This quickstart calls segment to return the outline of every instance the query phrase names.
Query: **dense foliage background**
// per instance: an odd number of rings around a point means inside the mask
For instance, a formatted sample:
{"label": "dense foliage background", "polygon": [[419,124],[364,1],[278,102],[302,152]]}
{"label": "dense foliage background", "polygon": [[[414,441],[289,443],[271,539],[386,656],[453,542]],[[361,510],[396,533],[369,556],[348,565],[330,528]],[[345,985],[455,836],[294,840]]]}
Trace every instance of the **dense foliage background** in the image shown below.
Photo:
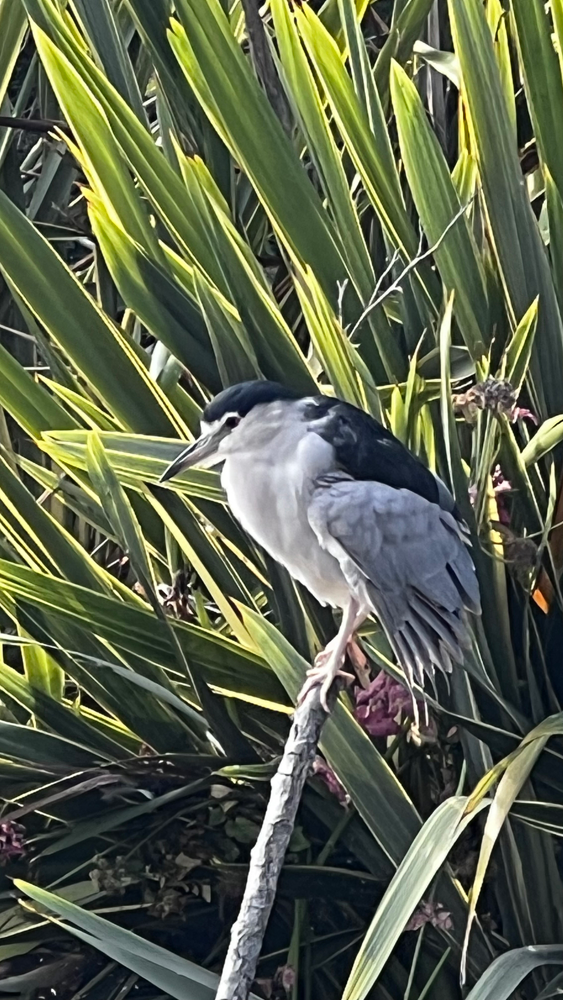
{"label": "dense foliage background", "polygon": [[361,632],[368,666],[326,726],[316,768],[307,786],[259,966],[255,996],[295,1000],[458,1000],[546,999],[561,992],[563,956],[562,594],[563,542],[563,0],[532,0],[268,0],[54,0],[0,0],[0,864],[0,994],[64,1000],[211,999],[294,699],[311,656],[334,633],[334,620],[243,534],[226,510],[217,474],[194,470],[164,489],[157,478],[197,430],[201,407],[222,386],[254,376],[281,380],[306,392],[336,393],[375,414],[449,483],[471,528],[484,614],[463,670],[429,690],[429,722],[416,733],[400,673],[375,622]]}

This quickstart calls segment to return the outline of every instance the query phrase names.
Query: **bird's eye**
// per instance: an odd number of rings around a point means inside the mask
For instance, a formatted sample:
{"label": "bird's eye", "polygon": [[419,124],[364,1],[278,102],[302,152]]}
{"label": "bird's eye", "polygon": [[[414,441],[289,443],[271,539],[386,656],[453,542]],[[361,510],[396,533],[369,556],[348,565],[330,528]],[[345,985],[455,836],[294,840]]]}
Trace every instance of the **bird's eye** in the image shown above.
{"label": "bird's eye", "polygon": [[236,427],[240,423],[240,418],[235,415],[231,415],[225,420],[224,424],[227,428],[232,429]]}

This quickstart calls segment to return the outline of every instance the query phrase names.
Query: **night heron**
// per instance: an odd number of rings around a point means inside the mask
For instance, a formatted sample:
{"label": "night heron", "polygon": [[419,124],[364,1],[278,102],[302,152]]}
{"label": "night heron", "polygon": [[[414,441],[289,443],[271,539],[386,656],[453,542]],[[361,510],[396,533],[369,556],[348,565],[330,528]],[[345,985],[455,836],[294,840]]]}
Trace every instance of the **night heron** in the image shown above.
{"label": "night heron", "polygon": [[448,488],[384,427],[364,411],[344,401],[323,395],[305,397],[271,381],[250,381],[225,389],[204,408],[199,439],[183,451],[162,476],[161,483],[193,466],[210,467],[223,463],[221,478],[231,510],[244,529],[323,604],[342,609],[342,620],[336,636],[316,658],[304,691],[320,683],[322,704],[327,708],[327,695],[334,678],[343,674],[344,657],[357,629],[371,612],[377,616],[412,690],[414,680],[422,686],[425,673],[433,677],[436,669],[450,673],[453,662],[461,662],[470,637],[467,612],[480,613],[478,584],[468,546],[467,531]]}

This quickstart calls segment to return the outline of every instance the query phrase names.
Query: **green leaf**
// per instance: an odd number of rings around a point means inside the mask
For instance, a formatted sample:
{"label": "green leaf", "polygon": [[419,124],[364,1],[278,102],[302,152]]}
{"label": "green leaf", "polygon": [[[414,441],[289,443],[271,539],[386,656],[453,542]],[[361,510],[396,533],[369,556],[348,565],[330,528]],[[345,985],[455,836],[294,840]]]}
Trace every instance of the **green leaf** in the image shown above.
{"label": "green leaf", "polygon": [[545,455],[557,446],[563,438],[563,416],[558,415],[543,422],[536,433],[525,447],[521,453],[521,460],[524,466],[528,467],[535,464]]}
{"label": "green leaf", "polygon": [[557,56],[552,42],[550,21],[542,0],[513,0],[512,9],[529,106],[541,158],[557,185],[559,192],[563,194],[563,129],[556,109],[563,105],[563,81]]}
{"label": "green leaf", "polygon": [[472,810],[498,776],[503,773],[487,817],[470,898],[470,905],[461,962],[461,979],[465,980],[466,960],[470,932],[476,912],[476,907],[492,852],[503,825],[513,804],[545,746],[550,736],[563,733],[563,712],[545,720],[526,735],[519,748],[493,768],[481,781],[469,800],[468,808]]}
{"label": "green leaf", "polygon": [[459,62],[454,53],[436,49],[419,39],[413,44],[413,53],[438,72],[442,74],[453,83],[459,91],[461,88],[461,75]]}
{"label": "green leaf", "polygon": [[73,0],[73,6],[105,70],[110,81],[134,109],[143,122],[145,117],[139,87],[127,49],[124,36],[117,21],[109,0],[99,0],[94,7],[85,0]]}
{"label": "green leaf", "polygon": [[202,314],[206,323],[222,385],[226,386],[260,376],[260,370],[247,333],[237,313],[206,278],[194,270],[194,287]]}
{"label": "green leaf", "polygon": [[0,403],[31,437],[38,437],[42,431],[50,429],[69,429],[77,426],[77,422],[15,359],[0,343]]}
{"label": "green leaf", "polygon": [[45,649],[30,644],[22,647],[22,656],[26,678],[32,688],[42,690],[60,703],[63,699],[64,681],[64,672],[57,662],[49,655]]}
{"label": "green leaf", "polygon": [[44,725],[63,738],[106,759],[115,760],[123,756],[123,752],[119,744],[104,736],[86,723],[81,717],[68,708],[64,707],[57,701],[40,689],[32,687],[23,676],[0,661],[0,689],[35,716]]}
{"label": "green leaf", "polygon": [[[213,181],[201,160],[188,159],[177,150],[184,184],[156,147],[146,130],[93,64],[83,57],[77,59],[67,27],[51,9],[50,25],[63,51],[59,51],[39,28],[35,28],[38,44],[44,51],[54,84],[60,89],[62,101],[70,83],[76,79],[81,101],[86,107],[90,128],[82,129],[81,103],[69,99],[68,114],[82,138],[85,153],[84,168],[97,188],[107,210],[123,219],[124,229],[131,230],[127,217],[133,217],[133,234],[152,251],[157,268],[163,253],[181,284],[186,277],[186,266],[178,259],[174,270],[173,250],[162,243],[157,251],[154,235],[148,232],[138,196],[120,162],[122,153],[127,157],[146,193],[188,259],[201,267],[222,293],[230,296],[247,324],[264,374],[268,377],[283,378],[306,390],[315,387],[303,358],[271,294],[258,265],[230,220]],[[104,137],[115,154],[107,165],[96,151]],[[147,310],[146,296],[119,269],[124,287],[135,290]],[[296,159],[296,167],[303,176],[303,184],[314,198],[314,192]],[[193,277],[189,271],[189,293],[193,294]],[[155,323],[154,305],[149,315]],[[92,170],[92,163],[98,163],[99,171]]]}
{"label": "green leaf", "polygon": [[406,0],[406,2],[395,4],[391,29],[377,60],[374,70],[374,77],[383,103],[386,108],[388,101],[390,64],[393,59],[403,65],[407,62],[411,55],[415,42],[422,33],[432,6],[432,0]]}
{"label": "green leaf", "polygon": [[215,391],[221,387],[207,332],[200,312],[196,304],[170,275],[162,264],[156,262],[134,241],[126,230],[112,218],[106,203],[90,193],[88,199],[90,220],[111,274],[126,304],[133,310],[152,333],[199,379]]}
{"label": "green leaf", "polygon": [[58,500],[89,524],[106,536],[111,536],[111,529],[102,508],[82,486],[73,482],[68,474],[61,475],[48,469],[45,465],[30,461],[18,455],[18,467],[29,476],[36,483],[56,496]]}
{"label": "green leaf", "polygon": [[[221,272],[225,288],[237,311],[244,328],[244,342],[248,342],[249,360],[257,362],[266,377],[287,383],[305,392],[315,391],[316,387],[303,356],[279,307],[264,273],[234,224],[229,208],[208,169],[199,157],[186,157],[180,150],[176,149],[183,178],[193,203],[197,206],[203,226],[208,235],[213,257],[221,264]],[[217,300],[221,294],[210,284],[210,288]]]}
{"label": "green leaf", "polygon": [[[185,702],[175,694],[171,686],[160,684],[147,677],[119,665],[88,654],[72,650],[67,653],[72,656],[91,664],[97,668],[107,668],[120,676],[129,684],[133,684],[149,692],[163,702],[172,706],[183,715],[187,716],[196,730],[205,733],[205,726],[200,716]],[[0,633],[0,642],[10,645],[21,645],[23,657],[31,651],[46,652],[47,646],[43,646],[33,639],[23,636],[13,637]],[[27,677],[31,687],[40,687]]]}
{"label": "green leaf", "polygon": [[96,432],[90,432],[88,439],[86,459],[88,473],[112,527],[124,551],[129,555],[135,573],[148,598],[156,601],[155,592],[156,585],[143,538],[138,522],[131,505],[108,460],[100,438]]}
{"label": "green leaf", "polygon": [[[34,36],[43,64],[48,72],[58,99],[68,121],[73,122],[73,135],[81,153],[80,158],[88,178],[108,205],[118,206],[119,216],[132,239],[149,248],[158,257],[158,244],[156,236],[150,225],[148,214],[136,190],[125,165],[122,153],[102,109],[92,98],[80,75],[65,56],[40,28],[35,27]],[[102,11],[108,0],[102,0],[101,7]]]}
{"label": "green leaf", "polygon": [[241,595],[240,580],[238,588],[230,580],[226,588],[227,594],[223,590],[223,582],[227,574],[219,572],[214,575],[211,571],[212,565],[218,561],[212,557],[220,556],[211,539],[206,539],[205,534],[195,519],[186,502],[168,495],[169,491],[161,490],[151,496],[151,503],[156,510],[170,534],[177,542],[187,561],[197,572],[233,633],[246,646],[250,645],[249,637],[231,606],[228,595],[234,591],[239,595],[250,598],[247,592]]}
{"label": "green leaf", "polygon": [[367,112],[355,93],[352,82],[345,69],[338,47],[309,7],[295,9],[298,26],[310,57],[323,86],[337,126],[348,151],[385,229],[396,248],[400,248],[406,260],[415,256],[418,242],[404,205],[396,167],[382,109],[380,107],[377,120],[370,124]]}
{"label": "green leaf", "polygon": [[496,958],[467,995],[466,1000],[510,1000],[521,983],[533,970],[543,965],[558,965],[563,964],[563,945],[534,945],[511,950]]}
{"label": "green leaf", "polygon": [[205,778],[171,790],[165,793],[151,798],[139,804],[128,806],[106,811],[100,816],[94,816],[85,820],[74,823],[69,831],[43,849],[42,856],[47,857],[64,852],[80,843],[97,838],[130,822],[144,816],[148,817],[159,810],[184,799],[207,786],[209,779]]}
{"label": "green leaf", "polygon": [[98,756],[76,743],[57,735],[34,728],[0,720],[0,754],[4,757],[13,757],[39,766],[64,764],[74,768],[89,768],[96,764]]}
{"label": "green leaf", "polygon": [[489,803],[481,802],[472,813],[466,812],[469,800],[462,796],[453,796],[441,804],[423,826],[397,870],[380,904],[356,958],[344,991],[343,1000],[364,1000],[382,971],[407,923],[434,877],[444,863],[449,852],[475,814]]}
{"label": "green leaf", "polygon": [[[178,1000],[213,1000],[219,980],[217,975],[150,942],[117,925],[66,900],[59,896],[21,880],[15,880],[16,887],[36,902],[42,908],[46,908],[68,922],[67,929],[155,985]],[[251,1000],[258,1000],[255,994],[250,994]]]}
{"label": "green leaf", "polygon": [[552,264],[552,273],[560,310],[563,315],[563,199],[548,169],[544,166],[544,174],[546,193],[546,201],[549,231],[549,248]]}
{"label": "green leaf", "polygon": [[519,394],[527,373],[532,351],[537,324],[539,299],[536,299],[520,321],[505,351],[505,369],[506,377],[514,388],[517,394]]}
{"label": "green leaf", "polygon": [[452,404],[451,375],[449,362],[451,343],[451,331],[454,301],[454,292],[448,299],[440,327],[441,397],[441,416],[448,471],[452,490],[460,509],[464,516],[470,515],[470,506],[468,498],[468,483],[462,460],[459,440],[457,436]]}
{"label": "green leaf", "polygon": [[67,531],[45,510],[36,501],[4,459],[0,456],[0,523],[21,557],[32,566],[67,577],[79,584],[106,591],[110,589],[105,573]]}
{"label": "green leaf", "polygon": [[356,94],[365,107],[372,128],[376,127],[381,118],[381,106],[380,97],[374,82],[372,71],[369,61],[368,53],[361,26],[361,19],[358,15],[355,3],[351,0],[339,0],[339,6],[344,36],[347,48],[351,74]]}
{"label": "green leaf", "polygon": [[[102,187],[100,194],[118,190],[117,185],[127,185],[126,176],[120,167],[121,153],[125,156],[148,197],[175,240],[192,263],[196,262],[221,286],[222,282],[220,266],[214,255],[207,233],[181,179],[155,144],[146,128],[85,52],[77,48],[74,34],[58,9],[47,0],[39,0],[40,8],[36,10],[36,0],[26,0],[41,25],[36,31],[39,45],[43,44],[50,55],[49,67],[54,79],[60,71],[67,73],[70,79],[80,79],[80,91],[87,105],[96,133],[108,134],[112,149],[116,144],[120,152],[118,163],[111,168],[119,174],[111,189],[103,187],[109,177],[105,170],[100,180]],[[120,199],[111,204],[112,212],[119,218],[125,203]],[[85,132],[83,138],[86,150],[93,155],[89,133]],[[129,184],[126,191],[127,199],[135,201],[133,185]],[[75,125],[80,133],[80,121]],[[162,246],[162,252],[166,254],[166,247]]]}
{"label": "green leaf", "polygon": [[[30,309],[49,331],[54,340],[72,359],[80,372],[101,392],[116,416],[128,427],[140,431],[173,434],[175,429],[170,408],[155,383],[151,383],[148,373],[137,351],[118,328],[113,326],[45,239],[0,190],[0,267],[13,283]],[[81,316],[80,330],[75,321],[74,316]]]}
{"label": "green leaf", "polygon": [[[124,602],[8,562],[0,560],[0,593],[28,603],[63,623],[93,632],[116,649],[139,657],[146,667],[147,674],[150,665],[177,671],[177,664],[167,629],[146,606]],[[277,706],[284,701],[280,685],[261,657],[215,631],[204,629],[196,625],[173,621],[172,626],[193,669],[202,670],[205,680],[215,688],[237,697],[249,695]],[[69,649],[80,648],[80,642],[65,647]]]}
{"label": "green leaf", "polygon": [[[156,582],[139,523],[128,498],[109,463],[102,444],[96,432],[92,432],[89,439],[87,455],[88,471],[123,550],[128,554],[134,572],[145,596],[164,629],[168,634],[180,673],[188,678],[204,709],[211,706],[212,699],[204,681],[193,673],[177,636],[159,600],[156,590]],[[190,728],[196,740],[206,736],[206,726],[204,720],[186,706],[184,714],[188,716]],[[154,695],[158,689],[169,690],[169,685],[156,684],[150,677],[141,681],[140,686],[151,689]],[[164,698],[164,702],[178,707],[178,700],[172,691],[170,697]],[[121,676],[127,676],[127,672],[117,669]],[[167,680],[166,675],[162,672],[162,680]],[[219,594],[219,601],[225,603]]]}
{"label": "green leaf", "polygon": [[563,387],[554,372],[563,366],[563,328],[547,260],[536,221],[521,178],[521,170],[515,140],[494,54],[492,37],[480,0],[467,0],[462,4],[450,0],[449,7],[454,45],[462,70],[462,93],[470,121],[479,167],[492,239],[514,320],[524,315],[539,294],[541,303],[533,359],[534,378],[541,370],[541,382],[548,413],[563,410]]}
{"label": "green leaf", "polygon": [[[337,282],[345,277],[345,269],[337,235],[323,211],[320,199],[309,182],[296,154],[291,146],[232,34],[218,0],[179,0],[176,9],[184,27],[173,21],[170,41],[177,58],[206,113],[223,140],[251,179],[276,231],[295,260],[313,267],[326,295],[336,303]],[[245,94],[245,115],[239,115],[239,96]],[[286,197],[286,187],[291,187],[291,200]],[[281,175],[285,184],[278,183]]]}
{"label": "green leaf", "polygon": [[447,164],[437,139],[428,122],[425,110],[417,89],[397,63],[391,65],[391,91],[405,171],[426,236],[430,245],[440,244],[434,253],[446,290],[455,292],[455,314],[466,344],[474,361],[482,369],[487,345],[491,337],[485,276],[466,216],[460,213],[462,207],[453,184]]}
{"label": "green leaf", "polygon": [[375,386],[355,347],[350,342],[333,312],[316,279],[314,274],[309,268],[302,273],[297,273],[296,288],[315,352],[331,382],[337,396],[362,408],[366,408],[366,398],[361,383],[361,372],[365,386],[371,383],[372,391],[376,394]]}
{"label": "green leaf", "polygon": [[[163,438],[107,432],[101,432],[100,437],[111,465],[123,486],[138,487],[145,483],[157,484],[166,467],[185,449],[185,443]],[[89,431],[46,433],[39,444],[56,461],[86,471],[87,467],[86,453]],[[174,479],[174,488],[193,496],[223,504],[225,498],[217,473],[209,470],[191,470]]]}
{"label": "green leaf", "polygon": [[319,172],[335,221],[342,236],[345,255],[352,280],[356,282],[360,294],[368,297],[374,284],[373,269],[361,229],[359,219],[342,162],[340,152],[331,131],[329,122],[318,87],[303,49],[292,14],[285,0],[273,0],[271,7],[286,88],[307,139],[310,151]]}
{"label": "green leaf", "polygon": [[26,28],[26,15],[20,0],[0,0],[0,105],[2,105],[9,85],[13,70],[17,60],[23,40]]}

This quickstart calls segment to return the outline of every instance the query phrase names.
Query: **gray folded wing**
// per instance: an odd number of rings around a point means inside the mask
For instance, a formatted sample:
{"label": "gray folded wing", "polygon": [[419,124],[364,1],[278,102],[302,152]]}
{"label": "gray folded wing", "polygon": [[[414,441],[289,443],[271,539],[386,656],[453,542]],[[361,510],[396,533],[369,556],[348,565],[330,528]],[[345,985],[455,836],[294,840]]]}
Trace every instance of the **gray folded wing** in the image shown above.
{"label": "gray folded wing", "polygon": [[477,614],[480,610],[479,590],[471,557],[460,525],[451,514],[413,492],[376,483],[332,476],[319,480],[309,507],[309,520],[322,546],[338,559],[351,591],[362,601],[369,601],[411,683],[414,678],[422,684],[424,671],[433,676],[436,668],[449,673],[453,661],[462,662],[464,649],[469,643],[469,628],[466,611]]}

